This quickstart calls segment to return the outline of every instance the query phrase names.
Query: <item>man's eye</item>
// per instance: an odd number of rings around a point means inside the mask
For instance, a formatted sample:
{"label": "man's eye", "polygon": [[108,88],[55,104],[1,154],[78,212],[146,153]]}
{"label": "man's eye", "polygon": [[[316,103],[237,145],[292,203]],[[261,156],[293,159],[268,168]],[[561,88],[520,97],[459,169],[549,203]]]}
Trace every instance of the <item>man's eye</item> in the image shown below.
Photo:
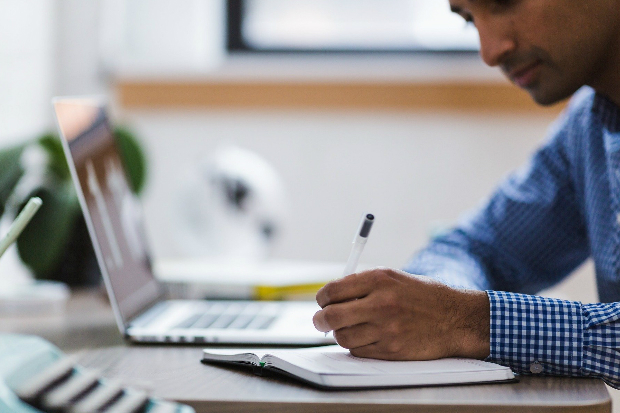
{"label": "man's eye", "polygon": [[469,11],[465,10],[458,6],[451,6],[451,11],[459,16],[464,19],[467,24],[468,25],[472,25],[474,24],[474,20],[473,16]]}
{"label": "man's eye", "polygon": [[474,21],[473,16],[469,15],[461,15],[461,16],[465,21],[467,26],[468,25],[474,25]]}
{"label": "man's eye", "polygon": [[496,8],[494,9],[502,10],[516,5],[519,1],[517,0],[492,0],[494,1],[490,4]]}

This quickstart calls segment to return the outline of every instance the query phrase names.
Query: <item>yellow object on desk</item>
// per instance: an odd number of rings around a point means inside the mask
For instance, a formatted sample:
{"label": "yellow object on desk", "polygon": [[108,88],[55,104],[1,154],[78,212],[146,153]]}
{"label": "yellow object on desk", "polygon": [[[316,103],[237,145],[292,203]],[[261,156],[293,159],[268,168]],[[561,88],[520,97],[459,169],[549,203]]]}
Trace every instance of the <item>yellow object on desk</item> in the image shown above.
{"label": "yellow object on desk", "polygon": [[314,283],[296,284],[276,286],[274,285],[262,285],[254,286],[253,297],[256,300],[270,301],[279,300],[313,300],[319,289],[327,283],[323,282],[321,283]]}
{"label": "yellow object on desk", "polygon": [[[173,297],[200,299],[285,300],[314,300],[317,291],[328,282],[341,277],[345,265],[341,262],[300,261],[296,260],[275,260],[240,262],[225,260],[191,259],[175,259],[173,260],[157,260],[154,264],[154,272],[159,281],[166,283]],[[367,269],[371,266],[360,264],[359,269]]]}

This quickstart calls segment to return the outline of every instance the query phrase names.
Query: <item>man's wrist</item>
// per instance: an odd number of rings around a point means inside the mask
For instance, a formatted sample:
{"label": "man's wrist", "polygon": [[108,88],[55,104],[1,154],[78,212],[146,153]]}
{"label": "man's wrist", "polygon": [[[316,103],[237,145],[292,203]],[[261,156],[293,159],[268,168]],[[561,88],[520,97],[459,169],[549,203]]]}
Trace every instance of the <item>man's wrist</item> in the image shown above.
{"label": "man's wrist", "polygon": [[459,295],[456,314],[452,330],[454,333],[452,341],[456,346],[453,351],[454,356],[480,359],[484,359],[490,355],[490,305],[489,298],[486,292],[482,291],[466,290],[458,290]]}

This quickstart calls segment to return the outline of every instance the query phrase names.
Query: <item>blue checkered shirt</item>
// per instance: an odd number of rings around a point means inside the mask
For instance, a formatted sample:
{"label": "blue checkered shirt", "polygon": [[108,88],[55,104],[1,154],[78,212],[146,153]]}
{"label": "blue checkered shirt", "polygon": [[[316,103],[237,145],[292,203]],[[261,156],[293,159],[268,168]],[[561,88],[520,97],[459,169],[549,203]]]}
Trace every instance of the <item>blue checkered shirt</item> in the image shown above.
{"label": "blue checkered shirt", "polygon": [[[558,375],[600,377],[613,387],[620,388],[620,108],[605,97],[588,88],[583,88],[573,98],[569,106],[551,128],[547,142],[536,152],[528,164],[505,179],[480,209],[461,220],[453,230],[439,237],[412,258],[404,269],[410,273],[430,275],[452,286],[485,290],[490,300],[490,361],[511,367],[516,372],[526,374],[537,373]],[[532,295],[562,280],[590,256],[595,263],[597,286],[601,303],[589,304]]]}

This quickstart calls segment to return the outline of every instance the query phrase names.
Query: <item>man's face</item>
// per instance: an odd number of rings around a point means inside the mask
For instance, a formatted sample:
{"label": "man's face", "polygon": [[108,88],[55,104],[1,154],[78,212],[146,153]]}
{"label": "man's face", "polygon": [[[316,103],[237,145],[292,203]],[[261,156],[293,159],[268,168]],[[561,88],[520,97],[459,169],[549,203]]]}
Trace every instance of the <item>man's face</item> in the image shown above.
{"label": "man's face", "polygon": [[482,59],[490,66],[498,66],[518,86],[528,91],[535,101],[544,105],[551,104],[568,97],[580,87],[587,84],[596,88],[607,88],[609,81],[618,85],[620,54],[620,1],[616,0],[449,0],[452,10],[477,27],[480,38]]}

